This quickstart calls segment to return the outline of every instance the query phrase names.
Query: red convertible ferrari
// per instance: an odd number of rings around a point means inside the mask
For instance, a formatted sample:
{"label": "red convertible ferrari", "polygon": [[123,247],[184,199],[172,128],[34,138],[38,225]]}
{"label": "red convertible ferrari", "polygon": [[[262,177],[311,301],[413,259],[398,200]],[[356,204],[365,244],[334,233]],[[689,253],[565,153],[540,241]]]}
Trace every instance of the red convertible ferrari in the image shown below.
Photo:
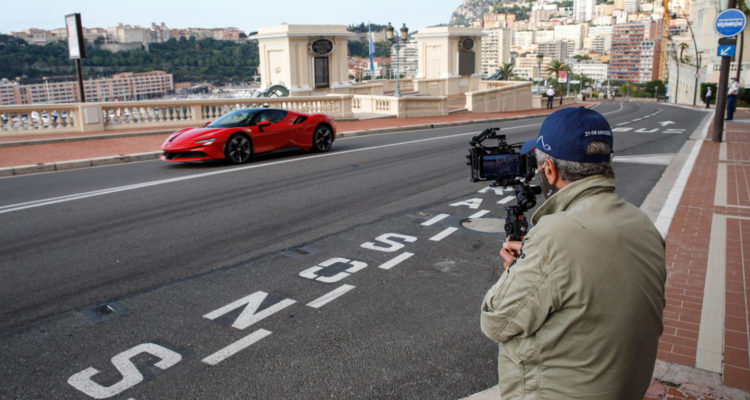
{"label": "red convertible ferrari", "polygon": [[322,114],[305,114],[280,109],[264,108],[235,109],[201,128],[187,128],[176,131],[166,139],[162,146],[163,153],[161,159],[165,161],[185,162],[224,159],[233,164],[245,163],[255,154],[290,147],[310,149],[314,152],[325,152],[330,149],[336,136],[334,117]]}

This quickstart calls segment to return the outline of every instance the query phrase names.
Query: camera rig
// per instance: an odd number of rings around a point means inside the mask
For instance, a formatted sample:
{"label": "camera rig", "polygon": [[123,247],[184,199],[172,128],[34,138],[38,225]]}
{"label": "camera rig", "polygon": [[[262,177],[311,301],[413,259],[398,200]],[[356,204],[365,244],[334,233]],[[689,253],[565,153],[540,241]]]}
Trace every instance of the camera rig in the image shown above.
{"label": "camera rig", "polygon": [[[533,152],[521,155],[520,150],[523,143],[508,144],[505,135],[499,135],[499,128],[488,128],[470,139],[471,147],[467,156],[471,170],[471,182],[494,180],[492,186],[513,187],[518,205],[504,207],[507,212],[504,228],[507,236],[512,240],[521,240],[528,230],[528,221],[523,213],[536,205],[536,195],[541,193],[541,187],[531,185],[531,180],[534,176],[537,167],[536,158]],[[496,145],[492,146],[483,143],[487,140],[497,140]]]}

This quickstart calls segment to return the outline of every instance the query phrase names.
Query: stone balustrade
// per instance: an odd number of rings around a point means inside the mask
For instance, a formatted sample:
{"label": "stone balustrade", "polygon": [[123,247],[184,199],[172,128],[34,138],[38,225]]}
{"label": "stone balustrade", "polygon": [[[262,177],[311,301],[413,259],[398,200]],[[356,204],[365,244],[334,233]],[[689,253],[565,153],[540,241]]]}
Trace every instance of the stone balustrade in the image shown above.
{"label": "stone balustrade", "polygon": [[5,135],[37,133],[41,134],[78,132],[109,131],[143,128],[168,128],[201,125],[226,113],[239,108],[267,106],[306,113],[323,113],[332,115],[337,118],[352,118],[352,95],[327,95],[329,96],[302,97],[202,100],[150,101],[126,102],[53,104],[43,104],[0,106],[0,135]]}
{"label": "stone balustrade", "polygon": [[527,110],[532,108],[532,102],[531,83],[522,81],[481,81],[479,87],[485,87],[485,89],[466,93],[466,109],[471,112],[478,112],[485,113],[510,111]]}
{"label": "stone balustrade", "polygon": [[352,101],[352,111],[356,113],[364,113],[390,115],[396,116],[398,118],[408,118],[434,116],[443,116],[448,114],[446,102],[448,97],[442,96],[403,96],[399,97],[389,96],[377,96],[355,95]]}
{"label": "stone balustrade", "polygon": [[[536,109],[546,108],[547,100],[546,96],[533,95],[532,103],[532,107]],[[563,97],[562,107],[563,106],[574,104],[578,102],[576,96],[571,96],[567,97]],[[560,100],[560,96],[554,96],[553,103],[554,107],[561,107]]]}

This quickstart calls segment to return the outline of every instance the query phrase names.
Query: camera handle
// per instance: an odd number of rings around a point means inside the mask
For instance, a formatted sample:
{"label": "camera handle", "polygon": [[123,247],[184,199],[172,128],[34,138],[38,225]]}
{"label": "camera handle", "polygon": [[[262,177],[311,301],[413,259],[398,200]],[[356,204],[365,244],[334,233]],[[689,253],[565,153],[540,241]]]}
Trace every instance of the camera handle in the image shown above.
{"label": "camera handle", "polygon": [[515,205],[513,206],[506,206],[505,209],[507,211],[505,223],[505,227],[506,237],[513,241],[521,241],[523,236],[525,236],[528,230],[528,221],[525,216],[522,207]]}

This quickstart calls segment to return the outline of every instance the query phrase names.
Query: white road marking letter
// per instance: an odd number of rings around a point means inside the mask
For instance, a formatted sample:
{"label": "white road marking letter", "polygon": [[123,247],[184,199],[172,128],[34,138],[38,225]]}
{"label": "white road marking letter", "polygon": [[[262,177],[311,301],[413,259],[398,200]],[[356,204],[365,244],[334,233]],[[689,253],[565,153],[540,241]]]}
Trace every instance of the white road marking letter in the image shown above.
{"label": "white road marking letter", "polygon": [[455,206],[453,207],[462,206],[466,206],[472,209],[478,209],[482,203],[483,199],[479,198],[473,198],[450,204],[450,206]]}
{"label": "white road marking letter", "polygon": [[513,196],[508,196],[502,199],[497,202],[499,204],[506,204],[511,201],[516,197]]}
{"label": "white road marking letter", "polygon": [[210,355],[202,360],[203,363],[214,366],[259,341],[272,333],[269,330],[259,329],[254,332],[231,344]]}
{"label": "white road marking letter", "polygon": [[[367,264],[363,262],[339,257],[335,257],[325,261],[317,265],[307,269],[299,273],[300,276],[308,279],[315,280],[326,283],[335,283],[367,267]],[[349,268],[332,276],[322,276],[318,274],[320,270],[337,264],[347,264],[351,265]]]}
{"label": "white road marking letter", "polygon": [[237,300],[227,305],[204,315],[203,317],[208,319],[213,320],[236,309],[244,306],[243,310],[233,323],[232,327],[242,330],[263,319],[296,303],[296,301],[291,299],[285,299],[259,312],[258,311],[259,307],[269,294],[263,291],[259,291]]}
{"label": "white road marking letter", "polygon": [[426,221],[421,224],[423,226],[430,226],[450,216],[449,214],[446,214],[442,213],[444,214],[439,214],[431,219]]}
{"label": "white road marking letter", "polygon": [[478,191],[478,193],[487,193],[488,191],[492,191],[497,195],[503,195],[506,188],[502,187],[500,187],[488,186]]}
{"label": "white road marking letter", "polygon": [[629,127],[618,127],[611,130],[614,132],[627,132],[632,130],[635,128]]}
{"label": "white road marking letter", "polygon": [[485,215],[491,212],[488,210],[482,210],[468,217],[471,218],[480,218]]}
{"label": "white road marking letter", "polygon": [[685,129],[675,128],[668,128],[662,133],[669,134],[680,134],[685,133],[686,130]]}
{"label": "white road marking letter", "polygon": [[654,133],[658,131],[660,129],[656,128],[652,129],[649,130],[644,128],[640,128],[635,131],[637,133]]}
{"label": "white road marking letter", "polygon": [[675,122],[671,121],[661,121],[659,122],[662,127],[667,126],[673,124],[675,124]]}
{"label": "white road marking letter", "polygon": [[451,228],[447,228],[436,235],[430,238],[429,240],[434,241],[439,241],[452,234],[453,233],[459,229],[455,227],[449,227]]}
{"label": "white road marking letter", "polygon": [[379,268],[383,269],[388,270],[406,260],[414,255],[414,254],[409,252],[405,252],[401,254],[384,263],[379,266]]}
{"label": "white road marking letter", "polygon": [[105,387],[91,380],[92,377],[100,372],[100,371],[92,367],[86,369],[73,375],[68,379],[68,383],[76,389],[93,398],[98,399],[106,399],[117,395],[143,381],[143,376],[131,360],[135,356],[142,353],[148,353],[161,359],[153,365],[164,370],[178,363],[183,358],[180,354],[159,345],[151,343],[144,343],[136,346],[128,350],[122,352],[112,357],[111,362],[117,370],[123,377],[120,381],[110,386]]}
{"label": "white road marking letter", "polygon": [[400,239],[411,244],[416,241],[418,237],[394,233],[386,233],[375,238],[376,241],[388,245],[387,247],[373,242],[365,242],[360,246],[366,249],[375,250],[385,252],[395,252],[406,246],[401,243],[397,242],[391,239]]}
{"label": "white road marking letter", "polygon": [[352,285],[345,284],[312,301],[306,305],[307,306],[318,309],[339,297],[355,288],[356,287]]}

